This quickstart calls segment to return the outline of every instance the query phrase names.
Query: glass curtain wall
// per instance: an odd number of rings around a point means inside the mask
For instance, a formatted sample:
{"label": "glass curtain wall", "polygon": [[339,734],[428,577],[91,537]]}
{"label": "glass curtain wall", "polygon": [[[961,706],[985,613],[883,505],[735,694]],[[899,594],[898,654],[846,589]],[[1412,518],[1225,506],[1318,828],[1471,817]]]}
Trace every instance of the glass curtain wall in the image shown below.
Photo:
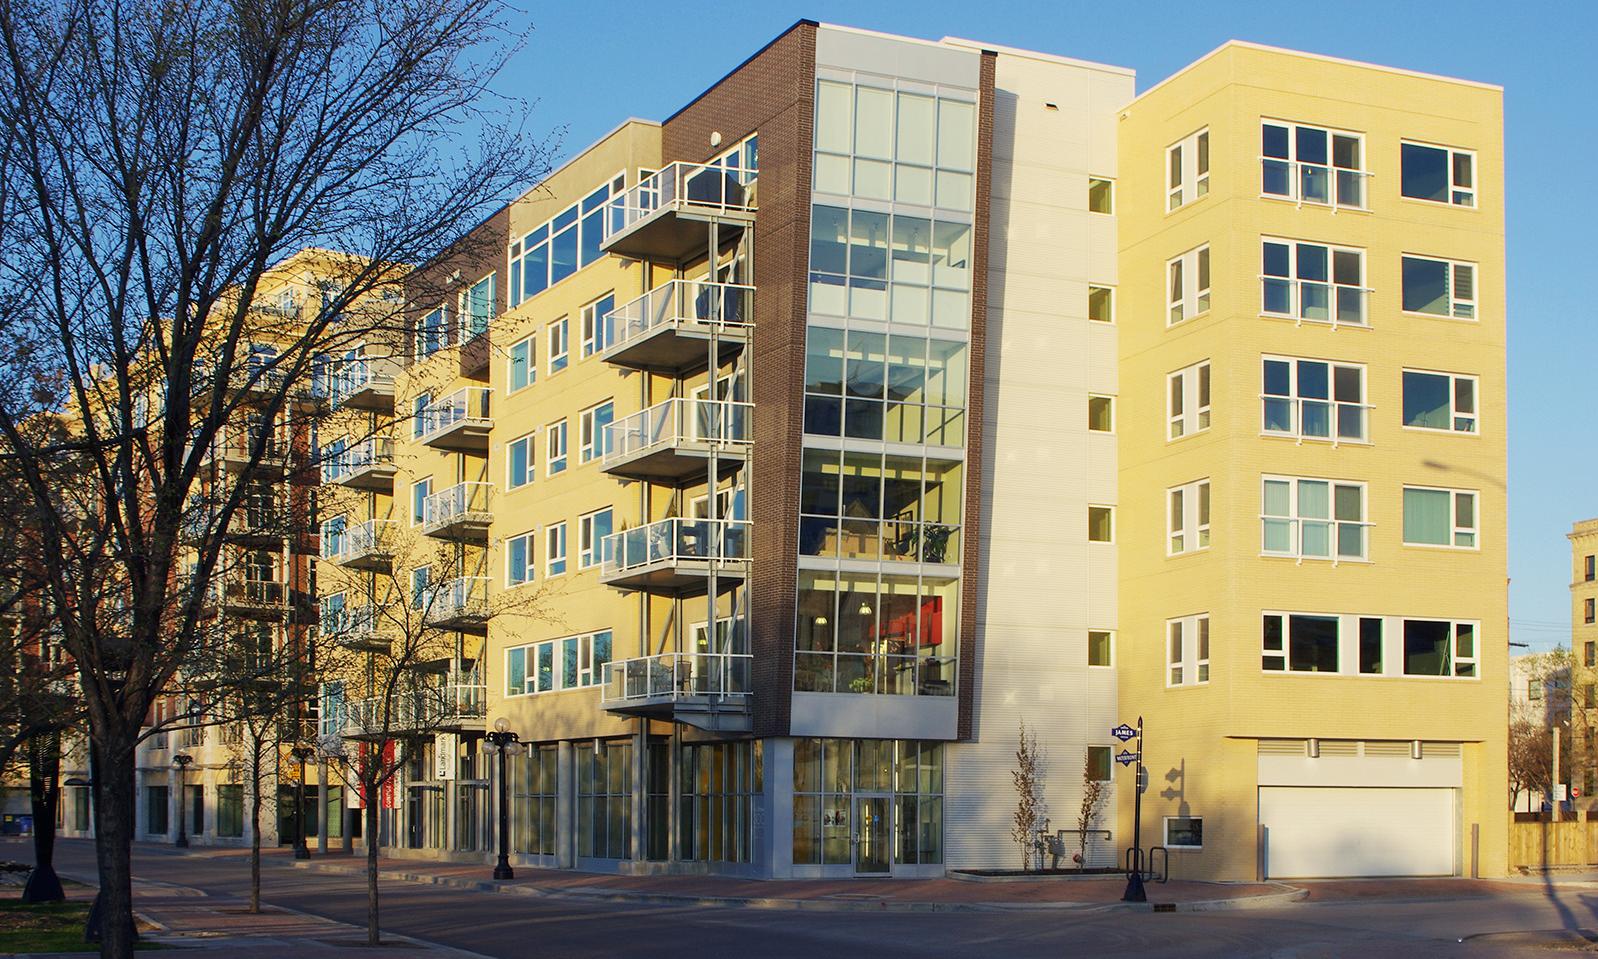
{"label": "glass curtain wall", "polygon": [[530,747],[524,755],[511,758],[512,767],[510,771],[514,817],[512,833],[512,847],[515,852],[525,854],[554,855],[556,851],[557,747],[552,745]]}
{"label": "glass curtain wall", "polygon": [[853,800],[857,794],[893,796],[893,861],[898,864],[941,864],[943,857],[943,744],[934,742],[826,739],[795,739],[793,757],[793,824],[792,851],[794,864],[847,865],[853,863]]}
{"label": "glass curtain wall", "polygon": [[631,832],[632,750],[630,742],[602,742],[596,743],[579,743],[575,749],[578,795],[577,856],[586,858],[626,859],[631,857]]}

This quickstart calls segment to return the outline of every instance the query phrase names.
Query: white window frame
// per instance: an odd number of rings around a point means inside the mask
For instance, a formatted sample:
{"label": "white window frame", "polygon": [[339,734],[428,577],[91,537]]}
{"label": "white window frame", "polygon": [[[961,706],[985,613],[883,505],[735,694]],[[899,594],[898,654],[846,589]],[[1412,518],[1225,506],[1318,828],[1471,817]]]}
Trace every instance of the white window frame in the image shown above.
{"label": "white window frame", "polygon": [[1204,816],[1169,816],[1163,817],[1162,830],[1162,840],[1166,848],[1183,852],[1194,851],[1202,851],[1204,847],[1202,839],[1198,845],[1188,844],[1173,844],[1170,838],[1170,827],[1173,820],[1182,819],[1196,821],[1200,824],[1200,832],[1202,837]]}
{"label": "white window frame", "polygon": [[426,417],[423,415],[425,411],[434,401],[430,391],[424,391],[417,394],[412,398],[411,437],[412,441],[419,440],[426,435]]}
{"label": "white window frame", "polygon": [[[1213,276],[1210,260],[1210,246],[1206,243],[1191,249],[1167,261],[1165,273],[1165,285],[1167,305],[1167,326],[1174,326],[1208,313],[1211,307]],[[1201,286],[1202,273],[1210,273],[1207,284]]]}
{"label": "white window frame", "polygon": [[[1211,401],[1213,392],[1212,376],[1207,373],[1210,369],[1211,361],[1207,359],[1168,374],[1166,380],[1166,397],[1167,442],[1173,441],[1207,431],[1210,427],[1212,419],[1211,403],[1205,401],[1203,385],[1210,380]],[[1176,408],[1179,396],[1181,408]]]}
{"label": "white window frame", "polygon": [[[1087,631],[1087,665],[1089,669],[1114,669],[1116,664],[1116,631],[1111,629],[1095,629],[1091,628]],[[1102,664],[1093,664],[1092,659],[1092,637],[1096,632],[1108,636],[1109,662]]]}
{"label": "white window frame", "polygon": [[[1278,236],[1261,236],[1261,290],[1260,313],[1262,317],[1294,320],[1297,325],[1305,323],[1326,323],[1334,329],[1345,326],[1366,329],[1370,327],[1370,295],[1372,291],[1367,285],[1368,271],[1366,249]],[[1316,247],[1326,250],[1327,278],[1323,281],[1302,279],[1299,274],[1299,247]],[[1305,283],[1327,287],[1327,317],[1323,319],[1304,316],[1302,288]],[[1264,249],[1271,244],[1286,246],[1288,251],[1288,273],[1284,277],[1264,273]],[[1356,255],[1359,263],[1359,280],[1357,284],[1337,283],[1336,258],[1339,253]],[[1274,282],[1288,284],[1289,312],[1272,312],[1267,309],[1266,285]],[[1339,293],[1344,290],[1352,290],[1358,293],[1360,309],[1358,320],[1340,320],[1338,316]]]}
{"label": "white window frame", "polygon": [[[1412,680],[1476,681],[1480,679],[1481,623],[1475,620],[1435,617],[1277,609],[1264,609],[1261,615],[1261,672],[1268,675],[1303,676],[1327,675]],[[1291,620],[1294,616],[1336,620],[1337,624],[1337,669],[1333,671],[1295,670],[1291,668]],[[1404,640],[1405,624],[1409,622],[1447,623],[1449,628],[1449,649],[1450,671],[1447,675],[1406,673],[1407,660]],[[1362,646],[1365,620],[1380,623],[1380,669],[1368,672],[1361,671]],[[1266,649],[1263,622],[1270,618],[1279,619],[1282,644],[1281,649]],[[1469,632],[1472,644],[1470,656],[1460,656],[1459,649],[1462,629]],[[1266,668],[1266,660],[1278,661],[1279,668]]]}
{"label": "white window frame", "polygon": [[[469,284],[464,284],[457,294],[457,342],[463,345],[476,336],[486,334],[497,315],[497,271],[492,271]],[[488,307],[488,314],[483,321],[483,330],[470,333],[469,328],[474,315],[467,308],[474,290],[487,283]]]}
{"label": "white window frame", "polygon": [[[509,537],[504,542],[505,564],[505,584],[508,589],[533,583],[536,575],[536,538],[535,531],[530,530],[524,533]],[[517,579],[512,561],[512,545],[519,542],[523,544],[523,563],[521,571],[522,578]]]}
{"label": "white window frame", "polygon": [[[1482,430],[1480,377],[1476,375],[1406,367],[1401,370],[1400,385],[1400,424],[1403,429],[1429,433],[1474,436],[1480,436]],[[1449,428],[1443,429],[1432,427],[1413,425],[1403,421],[1404,386],[1403,377],[1407,374],[1442,377],[1448,379],[1449,401]],[[1460,379],[1471,382],[1474,409],[1468,413],[1462,413],[1458,408],[1458,391],[1457,384]],[[1462,417],[1470,419],[1473,429],[1459,429],[1454,426]]]}
{"label": "white window frame", "polygon": [[[1104,284],[1090,283],[1088,287],[1088,301],[1087,316],[1090,322],[1111,325],[1116,324],[1116,287]],[[1108,294],[1109,310],[1109,320],[1100,320],[1092,318],[1092,295],[1095,290],[1102,290]]]}
{"label": "white window frame", "polygon": [[[536,432],[521,436],[506,443],[506,491],[513,491],[532,484],[536,476]],[[525,448],[525,474],[518,478],[513,471],[515,462],[512,451],[519,443]]]}
{"label": "white window frame", "polygon": [[[410,510],[411,526],[420,526],[425,520],[425,516],[418,516],[418,506],[425,508],[425,501],[433,494],[433,476],[428,476],[416,480],[411,483],[411,495]],[[417,497],[417,489],[423,490],[419,501]]]}
{"label": "white window frame", "polygon": [[[1364,364],[1264,353],[1261,358],[1261,435],[1290,438],[1301,444],[1306,441],[1327,442],[1334,446],[1344,443],[1369,444],[1368,370]],[[1329,396],[1325,398],[1300,396],[1300,363],[1325,365]],[[1271,362],[1285,363],[1288,367],[1289,385],[1287,394],[1268,394],[1264,388],[1264,365]],[[1305,433],[1302,428],[1305,403],[1325,405],[1327,411],[1328,435],[1322,436]],[[1338,370],[1356,370],[1359,375],[1359,395],[1356,403],[1337,399],[1337,374]],[[1267,408],[1273,402],[1286,403],[1290,410],[1291,430],[1270,429]],[[1358,437],[1344,437],[1339,435],[1344,412],[1348,409],[1358,410],[1360,429]]]}
{"label": "white window frame", "polygon": [[[1404,484],[1402,490],[1406,492],[1411,490],[1447,494],[1449,498],[1449,543],[1426,543],[1407,540],[1407,523],[1401,525],[1401,537],[1404,545],[1417,548],[1436,549],[1470,552],[1481,551],[1481,499],[1479,490],[1430,486],[1415,484]],[[1460,498],[1470,498],[1472,524],[1467,526],[1459,524],[1459,502]],[[1470,545],[1459,545],[1460,536],[1471,537]],[[1407,503],[1401,499],[1401,505],[1407,512]]]}
{"label": "white window frame", "polygon": [[[610,638],[612,658],[615,652],[613,630],[607,628],[582,634],[565,636],[506,647],[504,654],[505,674],[507,681],[505,696],[511,698],[584,689],[600,685],[603,681],[603,669],[596,667],[593,649],[595,641],[602,636]],[[512,671],[509,665],[511,657],[519,652],[523,661],[523,688],[518,692],[510,691],[508,680]],[[552,665],[548,687],[539,688],[538,673],[539,650],[548,648]],[[567,644],[576,642],[576,674],[574,683],[566,683],[563,655]]]}
{"label": "white window frame", "polygon": [[579,466],[603,457],[606,445],[602,426],[596,421],[597,412],[608,407],[611,413],[611,423],[615,422],[614,400],[607,400],[581,411],[579,415]]}
{"label": "white window frame", "polygon": [[604,316],[598,312],[597,307],[605,299],[614,297],[614,293],[608,293],[582,306],[579,312],[581,333],[580,358],[585,359],[602,353],[607,347]]}
{"label": "white window frame", "polygon": [[[569,568],[567,546],[567,524],[565,520],[550,524],[545,529],[545,577],[550,578],[565,575]],[[557,562],[561,566],[558,570],[554,568]]]}
{"label": "white window frame", "polygon": [[[1419,254],[1402,253],[1400,267],[1400,304],[1402,313],[1411,316],[1469,321],[1478,321],[1479,289],[1480,272],[1477,263]],[[1404,298],[1404,262],[1409,260],[1443,264],[1446,269],[1447,312],[1441,313],[1402,309]],[[1461,270],[1469,270],[1470,297],[1459,296],[1459,275]]]}
{"label": "white window frame", "polygon": [[[1363,618],[1378,618],[1342,614],[1275,610],[1262,610],[1260,627],[1261,671],[1267,673],[1310,675],[1346,675],[1358,673],[1359,620]],[[1330,619],[1336,624],[1336,669],[1329,671],[1293,669],[1291,657],[1292,640],[1291,636],[1292,620],[1295,616],[1308,619]],[[1265,646],[1265,620],[1271,618],[1278,620],[1281,649],[1270,649]],[[1383,667],[1387,666],[1385,621],[1383,627]],[[1264,664],[1267,659],[1280,661],[1280,668],[1267,668]],[[1352,641],[1350,641],[1348,626],[1351,619],[1353,627]],[[1352,659],[1353,670],[1348,668]]]}
{"label": "white window frame", "polygon": [[425,593],[431,586],[431,564],[426,564],[411,568],[408,600],[412,609],[423,609],[430,604]]}
{"label": "white window frame", "polygon": [[[507,393],[515,393],[532,386],[536,381],[536,334],[531,334],[511,344],[507,351]],[[520,348],[526,348],[526,360],[524,366],[526,373],[526,382],[518,387],[515,382],[516,351]]]}
{"label": "white window frame", "polygon": [[[1261,484],[1261,529],[1260,556],[1292,559],[1301,563],[1306,560],[1330,561],[1334,566],[1341,562],[1368,562],[1370,549],[1368,486],[1365,482],[1317,477],[1263,474]],[[1301,484],[1324,484],[1327,488],[1328,517],[1307,517],[1300,515]],[[1327,527],[1329,554],[1324,556],[1303,553],[1303,533],[1306,523],[1323,524]],[[1288,483],[1289,499],[1288,512],[1284,515],[1270,515],[1265,512],[1266,488],[1269,483]],[[1360,520],[1342,520],[1337,518],[1337,493],[1341,487],[1360,491]],[[1272,523],[1287,523],[1292,548],[1285,551],[1273,551],[1268,548],[1267,528]],[[1340,533],[1343,526],[1359,526],[1361,550],[1359,556],[1346,556],[1339,553]]]}
{"label": "white window frame", "polygon": [[[1368,208],[1368,192],[1365,181],[1372,175],[1368,169],[1365,134],[1312,123],[1303,123],[1272,118],[1261,118],[1261,132],[1267,126],[1286,128],[1288,136],[1288,158],[1267,157],[1261,152],[1261,183],[1259,195],[1263,198],[1285,200],[1300,205],[1329,206],[1333,211],[1348,209],[1364,210]],[[1299,159],[1297,131],[1301,128],[1316,130],[1325,134],[1327,139],[1327,160],[1325,164],[1306,163]],[[1321,169],[1326,181],[1327,200],[1305,199],[1302,189],[1303,172],[1306,167]],[[1358,144],[1360,166],[1353,168],[1335,166],[1335,141],[1337,137],[1353,138]],[[1266,165],[1273,163],[1286,164],[1289,190],[1286,194],[1267,192],[1264,187],[1264,172]],[[1360,203],[1344,203],[1339,200],[1340,193],[1339,172],[1355,176]]]}
{"label": "white window frame", "polygon": [[569,367],[569,316],[562,316],[547,325],[548,345],[546,363],[548,375],[553,376]]}
{"label": "white window frame", "polygon": [[[1112,545],[1116,544],[1117,525],[1116,506],[1108,504],[1088,504],[1088,542],[1097,545]],[[1110,535],[1108,540],[1098,540],[1092,539],[1092,511],[1097,509],[1108,510],[1110,525]]]}
{"label": "white window frame", "polygon": [[1210,479],[1204,478],[1166,489],[1166,535],[1167,557],[1173,557],[1209,549],[1212,511]]}
{"label": "white window frame", "polygon": [[[1477,210],[1480,174],[1477,151],[1417,140],[1403,139],[1400,144],[1399,190],[1401,199],[1431,204],[1445,205]],[[1403,194],[1402,147],[1406,145],[1443,151],[1446,158],[1445,163],[1449,182],[1448,199],[1443,201]],[[1454,183],[1455,156],[1466,156],[1470,159],[1471,185],[1463,188]],[[1466,194],[1468,199],[1463,202],[1455,199],[1456,193]]]}
{"label": "white window frame", "polygon": [[[1202,198],[1209,193],[1210,166],[1208,154],[1209,150],[1209,129],[1205,126],[1166,148],[1165,159],[1166,204],[1165,209],[1168,214]],[[1204,141],[1205,165],[1200,169],[1200,139]]]}
{"label": "white window frame", "polygon": [[1165,684],[1167,688],[1208,685],[1210,677],[1210,617],[1207,612],[1172,618],[1165,620],[1164,642]]}
{"label": "white window frame", "polygon": [[546,476],[553,476],[565,471],[568,466],[568,420],[563,418],[545,427],[546,445]]}
{"label": "white window frame", "polygon": [[[436,307],[423,313],[417,323],[416,334],[416,354],[419,359],[428,357],[448,346],[449,318],[445,304],[441,304]],[[429,327],[429,322],[435,315],[438,319],[438,326]],[[433,336],[428,335],[430,328],[434,331]]]}
{"label": "white window frame", "polygon": [[578,570],[585,570],[599,566],[603,561],[604,542],[595,540],[596,525],[595,520],[600,516],[607,513],[611,515],[612,534],[615,532],[614,509],[610,506],[581,515],[578,519],[579,559]]}
{"label": "white window frame", "polygon": [[[1113,394],[1089,393],[1088,398],[1089,415],[1088,420],[1088,432],[1106,435],[1114,435],[1117,431],[1117,421],[1116,398]],[[1107,400],[1109,407],[1109,428],[1105,430],[1096,429],[1092,426],[1093,418],[1091,413],[1092,401],[1097,399]]]}

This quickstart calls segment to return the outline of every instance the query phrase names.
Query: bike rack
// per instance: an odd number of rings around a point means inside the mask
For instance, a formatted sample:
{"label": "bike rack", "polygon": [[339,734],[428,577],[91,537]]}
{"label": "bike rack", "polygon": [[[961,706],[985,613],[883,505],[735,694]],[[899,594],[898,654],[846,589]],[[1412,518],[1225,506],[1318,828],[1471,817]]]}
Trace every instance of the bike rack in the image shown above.
{"label": "bike rack", "polygon": [[[1143,851],[1135,847],[1127,847],[1124,858],[1125,871],[1129,876],[1136,870],[1146,882],[1154,882],[1167,883],[1169,878],[1169,856],[1167,846],[1152,846],[1147,851],[1146,859]],[[1156,852],[1158,856],[1159,871],[1155,872]]]}

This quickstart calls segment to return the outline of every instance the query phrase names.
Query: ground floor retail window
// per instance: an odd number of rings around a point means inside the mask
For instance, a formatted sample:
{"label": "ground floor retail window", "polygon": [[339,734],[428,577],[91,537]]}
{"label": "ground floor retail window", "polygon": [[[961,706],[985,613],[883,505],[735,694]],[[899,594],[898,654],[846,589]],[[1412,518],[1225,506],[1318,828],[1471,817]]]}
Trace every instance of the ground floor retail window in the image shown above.
{"label": "ground floor retail window", "polygon": [[516,852],[526,854],[554,855],[556,851],[557,746],[531,746],[525,755],[514,758],[511,784],[515,793],[513,847]]}
{"label": "ground floor retail window", "polygon": [[169,786],[146,786],[146,833],[153,835],[166,835],[169,829]]}
{"label": "ground floor retail window", "polygon": [[748,863],[751,857],[751,816],[761,790],[761,743],[747,742],[686,744],[682,747],[680,771],[680,855],[683,860]]}
{"label": "ground floor retail window", "polygon": [[88,787],[79,786],[77,787],[69,787],[72,799],[71,804],[73,829],[78,832],[85,832],[89,829],[90,817],[90,795]]}
{"label": "ground floor retail window", "polygon": [[244,835],[243,795],[242,784],[222,784],[217,787],[216,831],[219,837],[239,838]]}
{"label": "ground floor retail window", "polygon": [[578,856],[588,858],[626,859],[631,857],[631,793],[632,789],[631,744],[626,742],[581,743],[575,748],[578,809]]}
{"label": "ground floor retail window", "polygon": [[189,830],[192,835],[200,835],[204,833],[205,814],[204,803],[204,787],[200,785],[187,785],[185,789],[187,796],[187,813],[190,817]]}
{"label": "ground floor retail window", "polygon": [[862,866],[859,835],[867,830],[856,827],[855,819],[869,814],[878,822],[892,802],[892,862],[899,864],[937,864],[943,861],[943,747],[941,743],[879,740],[798,739],[794,742],[793,779],[793,863]]}

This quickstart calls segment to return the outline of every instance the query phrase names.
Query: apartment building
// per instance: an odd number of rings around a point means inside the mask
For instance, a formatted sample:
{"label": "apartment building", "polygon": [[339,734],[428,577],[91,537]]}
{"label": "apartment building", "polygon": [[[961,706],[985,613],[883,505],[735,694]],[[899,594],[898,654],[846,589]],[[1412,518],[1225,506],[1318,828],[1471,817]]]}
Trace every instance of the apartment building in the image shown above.
{"label": "apartment building", "polygon": [[[1502,95],[1497,87],[1231,42],[1137,97],[1120,121],[1120,696],[1146,722],[1144,840],[1167,847],[1173,875],[1231,879],[1389,874],[1492,875],[1504,871],[1507,655],[1505,515],[1505,340]],[[1123,836],[1133,814],[1129,790],[1119,805]]]}
{"label": "apartment building", "polygon": [[1571,659],[1567,675],[1566,710],[1571,747],[1567,782],[1580,788],[1581,796],[1575,803],[1579,808],[1595,808],[1594,792],[1598,789],[1598,739],[1593,728],[1598,722],[1598,611],[1598,568],[1598,518],[1575,522],[1567,536],[1571,545]]}

